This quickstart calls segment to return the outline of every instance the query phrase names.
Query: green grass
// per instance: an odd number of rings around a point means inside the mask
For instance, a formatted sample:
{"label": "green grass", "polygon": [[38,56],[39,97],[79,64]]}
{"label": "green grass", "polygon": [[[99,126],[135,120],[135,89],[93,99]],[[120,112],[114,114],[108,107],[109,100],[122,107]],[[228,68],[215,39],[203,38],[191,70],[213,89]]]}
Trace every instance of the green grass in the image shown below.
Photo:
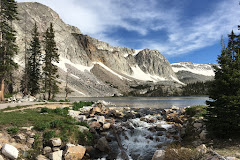
{"label": "green grass", "polygon": [[7,128],[8,135],[9,134],[17,134],[19,130],[17,127],[10,127],[12,128]]}
{"label": "green grass", "polygon": [[[80,125],[88,127],[87,123],[79,122],[67,115],[69,108],[65,108],[61,109],[60,108],[54,109],[43,108],[39,109],[26,109],[23,111],[4,112],[0,112],[0,128],[8,128],[7,131],[11,134],[16,134],[20,127],[34,126],[34,129],[42,136],[43,141],[40,143],[47,144],[50,139],[54,137],[59,137],[64,142],[70,142],[76,144],[88,145],[93,143],[93,134],[89,133],[84,134],[79,131],[77,125]],[[43,144],[35,144],[38,146]],[[38,137],[37,139],[42,139]]]}
{"label": "green grass", "polygon": [[90,106],[95,102],[87,102],[82,101],[78,102],[74,102],[73,104],[73,108],[72,106],[73,110],[79,110],[79,109],[84,107],[82,106]]}
{"label": "green grass", "polygon": [[65,119],[69,118],[66,116],[59,115],[55,113],[41,114],[40,114],[39,110],[35,109],[27,109],[23,111],[5,112],[0,112],[0,126],[9,126],[16,127],[31,126],[41,122],[42,123],[46,123],[50,122],[54,120]]}
{"label": "green grass", "polygon": [[186,114],[190,116],[191,117],[199,118],[200,117],[204,116],[207,112],[207,106],[203,105],[194,105],[196,106],[191,106],[191,107],[186,109]]}

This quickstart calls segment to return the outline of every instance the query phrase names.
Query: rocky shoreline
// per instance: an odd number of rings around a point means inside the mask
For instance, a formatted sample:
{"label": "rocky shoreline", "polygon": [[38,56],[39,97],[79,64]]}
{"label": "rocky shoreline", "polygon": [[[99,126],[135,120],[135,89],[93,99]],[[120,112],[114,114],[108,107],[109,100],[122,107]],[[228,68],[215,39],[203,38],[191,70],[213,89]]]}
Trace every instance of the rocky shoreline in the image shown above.
{"label": "rocky shoreline", "polygon": [[[69,109],[67,114],[79,122],[86,123],[87,126],[78,125],[78,130],[85,135],[91,134],[93,136],[91,144],[84,143],[78,144],[63,142],[60,137],[55,137],[50,139],[45,143],[43,144],[38,153],[30,153],[35,155],[35,159],[40,160],[53,159],[51,160],[90,159],[132,159],[157,160],[166,159],[170,160],[173,158],[184,156],[190,159],[194,158],[214,160],[223,159],[233,159],[233,157],[223,157],[204,145],[206,138],[206,129],[204,124],[204,120],[201,116],[197,119],[191,119],[186,113],[186,108],[173,107],[170,109],[144,108],[114,107],[106,107],[101,103],[95,103],[91,106],[81,108],[77,111]],[[42,143],[35,137],[42,134],[38,132],[32,127],[27,126],[21,128],[21,132],[17,134],[8,134],[5,130],[0,131],[0,145],[1,151],[0,160],[13,159],[28,159],[31,148],[38,143]],[[178,145],[187,140],[192,142],[191,143],[192,148],[186,148]],[[61,108],[65,108],[64,104]]]}

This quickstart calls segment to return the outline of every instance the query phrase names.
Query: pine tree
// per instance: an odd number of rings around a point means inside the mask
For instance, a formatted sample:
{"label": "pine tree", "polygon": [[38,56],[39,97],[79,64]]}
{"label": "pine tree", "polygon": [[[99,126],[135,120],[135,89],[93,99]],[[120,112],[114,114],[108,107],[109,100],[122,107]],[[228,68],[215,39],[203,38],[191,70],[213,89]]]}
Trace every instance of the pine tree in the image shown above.
{"label": "pine tree", "polygon": [[41,73],[40,69],[41,65],[41,47],[39,37],[38,28],[36,24],[35,22],[35,24],[32,33],[32,39],[30,45],[29,53],[30,53],[27,64],[28,64],[26,69],[27,71],[27,79],[29,79],[27,87],[28,87],[28,92],[29,90],[32,96],[33,96],[37,94],[40,88],[40,82],[39,82],[41,77]]}
{"label": "pine tree", "polygon": [[236,36],[233,31],[229,36],[228,35],[229,39],[227,48],[222,48],[222,54],[218,57],[219,69],[217,66],[215,69],[215,79],[212,83],[210,87],[209,94],[212,101],[207,101],[208,106],[208,113],[205,117],[208,119],[207,124],[208,131],[213,135],[221,138],[225,137],[226,138],[230,136],[240,134],[240,76],[239,53],[235,52],[238,50]]}
{"label": "pine tree", "polygon": [[13,56],[18,53],[17,52],[17,47],[15,43],[16,39],[15,35],[15,31],[12,26],[12,22],[13,20],[17,20],[17,3],[13,0],[0,0],[0,81],[1,85],[0,90],[1,90],[0,95],[0,101],[4,101],[4,82],[8,73],[12,70],[17,67],[17,65],[13,60]]}
{"label": "pine tree", "polygon": [[53,28],[53,24],[51,23],[45,34],[44,40],[45,50],[44,65],[43,69],[44,75],[44,88],[45,92],[44,97],[46,99],[48,93],[48,100],[52,99],[57,92],[58,92],[58,88],[57,83],[59,83],[57,80],[58,76],[57,71],[58,71],[57,66],[52,63],[59,63],[59,54],[57,53],[58,49],[57,49],[55,40],[54,39],[55,37]]}

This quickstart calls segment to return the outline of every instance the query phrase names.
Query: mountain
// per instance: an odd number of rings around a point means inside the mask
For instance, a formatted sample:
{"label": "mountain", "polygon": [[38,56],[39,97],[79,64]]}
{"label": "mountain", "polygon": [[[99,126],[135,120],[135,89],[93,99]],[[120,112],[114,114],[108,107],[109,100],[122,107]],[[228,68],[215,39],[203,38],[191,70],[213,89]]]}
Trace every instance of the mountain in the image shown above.
{"label": "mountain", "polygon": [[19,47],[19,53],[15,60],[23,69],[24,65],[25,43],[29,44],[31,37],[31,31],[36,21],[40,34],[40,39],[43,39],[44,33],[51,22],[53,23],[55,32],[55,38],[60,56],[60,63],[55,64],[59,67],[60,80],[62,83],[60,86],[63,92],[66,80],[68,76],[69,87],[74,91],[71,96],[98,96],[129,95],[130,92],[136,95],[147,93],[151,95],[151,91],[155,91],[160,86],[164,86],[162,89],[170,94],[176,91],[174,90],[183,84],[178,79],[167,59],[158,51],[146,49],[140,50],[131,49],[123,47],[115,47],[111,46],[107,43],[103,42],[84,34],[77,28],[64,23],[56,12],[44,5],[34,2],[27,2],[25,3],[18,3],[19,21],[14,21],[13,25],[17,32],[17,43]]}
{"label": "mountain", "polygon": [[214,66],[218,66],[215,64],[210,63],[204,64],[198,64],[190,62],[181,62],[179,63],[172,63],[171,65],[173,70],[177,76],[180,81],[184,83],[185,83],[204,82],[209,81],[214,79],[214,74],[215,76],[214,70]]}

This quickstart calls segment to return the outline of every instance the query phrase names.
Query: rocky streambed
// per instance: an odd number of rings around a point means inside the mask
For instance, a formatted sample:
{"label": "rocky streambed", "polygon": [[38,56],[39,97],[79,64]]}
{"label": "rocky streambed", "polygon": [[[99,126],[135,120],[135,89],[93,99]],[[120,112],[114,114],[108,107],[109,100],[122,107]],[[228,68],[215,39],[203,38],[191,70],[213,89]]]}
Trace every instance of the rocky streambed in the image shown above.
{"label": "rocky streambed", "polygon": [[[82,143],[76,144],[62,142],[61,138],[56,137],[52,138],[39,149],[35,159],[40,160],[50,159],[55,160],[67,159],[65,160],[92,159],[106,160],[104,159],[142,160],[185,159],[220,159],[224,158],[210,149],[209,149],[203,144],[206,139],[206,132],[204,123],[202,118],[189,121],[184,108],[173,107],[170,109],[144,108],[114,107],[106,107],[101,103],[95,103],[91,106],[81,108],[77,111],[69,109],[68,114],[78,122],[87,123],[88,127],[79,125],[78,128],[80,132],[86,135],[90,133],[93,135],[92,144]],[[0,145],[2,156],[0,154],[0,160],[5,159],[27,159],[27,154],[30,148],[37,144],[34,128],[32,127],[27,127],[25,132],[15,135],[8,135],[4,132],[0,134]],[[192,143],[193,148],[176,147],[172,148],[168,146],[173,143],[179,143],[191,133],[195,140]],[[3,141],[3,139],[9,139],[9,141]],[[6,142],[15,142],[10,144]],[[184,155],[184,158],[180,157]]]}

